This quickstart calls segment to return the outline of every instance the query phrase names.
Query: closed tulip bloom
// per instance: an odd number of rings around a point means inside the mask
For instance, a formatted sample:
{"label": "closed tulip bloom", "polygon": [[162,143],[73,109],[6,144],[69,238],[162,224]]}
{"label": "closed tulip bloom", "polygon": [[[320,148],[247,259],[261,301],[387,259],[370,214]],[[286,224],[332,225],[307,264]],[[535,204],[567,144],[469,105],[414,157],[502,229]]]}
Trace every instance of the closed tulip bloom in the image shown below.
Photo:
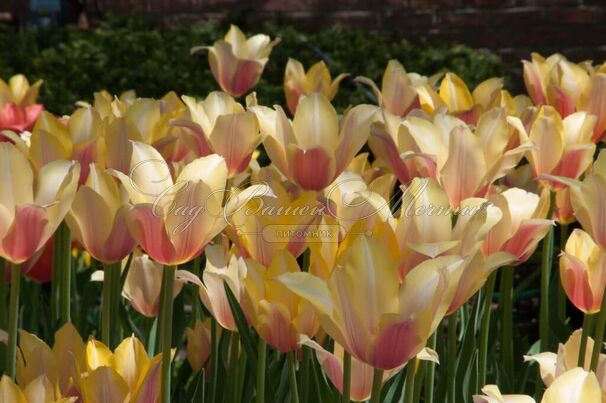
{"label": "closed tulip bloom", "polygon": [[336,96],[340,82],[349,74],[339,74],[333,81],[329,70],[324,61],[318,62],[311,66],[307,72],[299,61],[289,58],[286,66],[284,80],[284,88],[287,104],[290,111],[294,114],[301,96],[310,94],[314,92],[319,92],[325,95],[329,102]]}
{"label": "closed tulip bloom", "polygon": [[538,195],[518,188],[512,188],[498,194],[491,195],[488,200],[501,210],[502,218],[488,233],[482,249],[486,256],[499,251],[507,252],[516,257],[515,265],[525,262],[535,251],[540,241],[554,224],[552,220],[543,218],[546,214],[545,208]]}
{"label": "closed tulip bloom", "polygon": [[401,366],[420,352],[444,315],[453,297],[460,274],[461,259],[456,256],[442,257],[425,262],[412,270],[400,281],[395,258],[396,252],[391,250],[376,237],[350,235],[351,239],[343,242],[342,251],[337,260],[336,266],[327,282],[309,273],[285,273],[278,278],[286,287],[309,301],[315,308],[322,328],[338,343],[355,358],[376,368],[391,369]]}
{"label": "closed tulip bloom", "polygon": [[185,329],[187,340],[187,359],[194,372],[198,372],[203,368],[211,353],[211,342],[210,319],[203,321],[197,319],[193,328],[189,327]]}
{"label": "closed tulip bloom", "polygon": [[232,177],[248,168],[253,153],[261,140],[258,121],[254,113],[245,111],[242,105],[237,102],[228,94],[221,92],[211,92],[204,101],[196,102],[195,98],[184,96],[183,99],[189,111],[190,119],[181,119],[175,120],[171,124],[190,128],[194,134],[195,146],[198,156],[204,156],[215,153],[223,157],[226,162],[229,176]]}
{"label": "closed tulip bloom", "polygon": [[285,285],[275,280],[281,275],[287,273],[300,273],[301,271],[295,258],[288,251],[282,250],[276,254],[267,268],[253,260],[247,260],[246,293],[246,307],[253,324],[259,335],[271,346],[282,352],[289,352],[298,348],[300,334],[312,337],[318,329],[318,322],[311,303],[291,291]]}
{"label": "closed tulip bloom", "polygon": [[115,171],[129,195],[133,205],[128,215],[128,224],[134,237],[150,256],[156,261],[165,265],[176,265],[189,261],[200,253],[205,245],[227,225],[222,216],[222,205],[227,175],[225,161],[216,154],[194,160],[182,169],[178,177],[174,180],[164,159],[152,146],[137,142],[132,142],[133,150],[130,163],[130,175]]}
{"label": "closed tulip bloom", "polygon": [[[574,113],[562,119],[556,110],[549,106],[543,106],[538,109],[529,125],[529,130],[527,131],[521,120],[515,117],[508,117],[508,121],[518,132],[524,141],[531,141],[536,146],[528,151],[527,157],[532,167],[535,177],[547,174],[576,179],[592,164],[595,145],[591,141],[591,137],[596,121],[595,117],[584,112]],[[558,183],[548,182],[553,186],[558,187]]]}
{"label": "closed tulip bloom", "polygon": [[21,75],[16,75],[11,77],[8,83],[0,79],[0,130],[13,130],[19,132],[31,130],[41,113],[44,109],[43,105],[35,103],[38,96],[39,90],[42,84],[41,80],[30,86],[29,82],[25,76]]}
{"label": "closed tulip bloom", "polygon": [[217,41],[211,46],[193,47],[192,54],[201,50],[208,50],[208,58],[213,76],[223,91],[227,92],[236,97],[243,95],[255,86],[259,80],[273,48],[279,43],[279,39],[270,40],[270,36],[259,34],[247,38],[237,26],[232,25],[224,38]]}
{"label": "closed tulip bloom", "polygon": [[36,176],[26,156],[14,145],[3,141],[0,145],[0,182],[5,188],[0,194],[0,256],[14,263],[21,263],[32,257],[47,242],[68,212],[75,194],[80,170],[78,163],[62,160],[54,161],[40,168]]}
{"label": "closed tulip bloom", "polygon": [[88,178],[85,184],[78,189],[70,211],[66,218],[75,239],[79,241],[94,258],[102,262],[110,263],[124,259],[137,244],[131,235],[127,225],[127,216],[129,208],[127,195],[113,176],[105,172],[97,165],[91,164]]}
{"label": "closed tulip bloom", "polygon": [[599,311],[606,284],[606,251],[595,243],[589,234],[579,229],[575,229],[571,234],[566,243],[565,250],[560,257],[560,276],[562,285],[572,303],[583,312],[591,314]]}
{"label": "closed tulip bloom", "polygon": [[[146,255],[142,255],[133,257],[130,268],[125,281],[122,293],[136,311],[147,317],[156,317],[159,311],[163,266],[159,263],[152,260]],[[177,270],[175,274],[175,280],[173,286],[173,298],[177,297],[181,291],[185,283],[189,282],[193,284],[200,285],[199,280],[191,273],[184,270]]]}
{"label": "closed tulip bloom", "polygon": [[380,91],[377,86],[371,79],[364,77],[357,77],[355,81],[368,85],[377,99],[378,104],[390,113],[400,117],[404,117],[412,110],[420,107],[419,97],[417,93],[417,86],[423,85],[427,83],[427,78],[413,73],[407,73],[404,67],[396,60],[390,60],[383,74]]}
{"label": "closed tulip bloom", "polygon": [[227,283],[238,302],[242,303],[245,291],[244,283],[247,273],[247,268],[243,258],[227,252],[222,245],[210,245],[205,248],[206,266],[202,276],[203,283],[200,287],[199,292],[200,299],[206,308],[217,321],[221,327],[233,331],[237,331],[237,326],[230,307],[224,284]]}
{"label": "closed tulip bloom", "polygon": [[336,111],[325,96],[319,93],[314,93],[301,98],[292,122],[287,118],[281,107],[276,107],[276,111],[267,112],[260,107],[251,108],[256,112],[265,136],[263,142],[268,155],[281,172],[303,189],[319,191],[326,187],[344,170],[367,140],[372,122],[377,108],[370,105],[358,105],[349,110],[339,123]]}
{"label": "closed tulip bloom", "polygon": [[535,401],[532,397],[525,395],[502,395],[497,385],[485,385],[481,390],[484,395],[473,395],[473,403],[535,403]]}

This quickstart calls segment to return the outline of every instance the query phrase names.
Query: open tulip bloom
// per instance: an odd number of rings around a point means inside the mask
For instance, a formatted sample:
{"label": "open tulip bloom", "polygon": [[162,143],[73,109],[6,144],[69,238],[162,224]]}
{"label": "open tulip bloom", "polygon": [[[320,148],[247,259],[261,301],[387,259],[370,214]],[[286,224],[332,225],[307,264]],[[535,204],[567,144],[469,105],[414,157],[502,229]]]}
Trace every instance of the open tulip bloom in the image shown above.
{"label": "open tulip bloom", "polygon": [[600,143],[606,132],[606,64],[574,63],[559,54],[544,58],[536,53],[522,65],[528,95],[508,93],[504,77],[479,77],[475,87],[453,71],[424,76],[407,70],[397,59],[388,62],[380,80],[360,76],[346,84],[366,87],[371,104],[345,105],[338,88],[346,76],[328,70],[343,64],[328,57],[312,65],[304,53],[269,69],[282,72],[285,105],[264,105],[265,88],[240,99],[257,85],[277,41],[262,33],[248,38],[233,25],[224,38],[207,47],[209,67],[218,84],[217,91],[191,96],[169,92],[160,99],[140,98],[133,88],[117,97],[101,90],[67,116],[57,116],[36,103],[41,81],[31,85],[22,74],[0,82],[0,345],[0,403],[288,402],[453,403],[606,403],[606,153]]}

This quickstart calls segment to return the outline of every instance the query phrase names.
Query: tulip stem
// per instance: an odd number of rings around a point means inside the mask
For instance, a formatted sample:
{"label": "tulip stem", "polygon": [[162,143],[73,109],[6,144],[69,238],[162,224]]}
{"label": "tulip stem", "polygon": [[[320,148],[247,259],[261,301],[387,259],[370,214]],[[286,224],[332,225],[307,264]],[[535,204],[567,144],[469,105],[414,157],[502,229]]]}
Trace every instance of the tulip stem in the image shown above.
{"label": "tulip stem", "polygon": [[603,345],[604,334],[606,326],[606,289],[604,292],[600,308],[595,325],[594,342],[592,355],[591,360],[591,371],[597,372],[597,367],[601,350]]}
{"label": "tulip stem", "polygon": [[374,371],[372,389],[371,397],[369,403],[380,403],[381,399],[381,392],[383,377],[383,370],[381,369],[375,368]]}
{"label": "tulip stem", "polygon": [[211,369],[210,367],[211,375],[211,397],[210,402],[214,403],[216,399],[216,391],[218,384],[219,348],[219,338],[216,319],[211,317]]}
{"label": "tulip stem", "polygon": [[448,316],[448,333],[447,356],[447,399],[448,403],[455,403],[455,385],[457,344],[457,315],[458,311],[455,311]]}
{"label": "tulip stem", "polygon": [[[196,292],[193,293],[192,304],[192,322],[195,326],[196,320],[202,319],[201,312],[201,308],[200,303],[201,305],[199,294],[196,287]],[[198,255],[194,260],[192,268],[192,273],[198,278],[200,277],[201,255]]]}
{"label": "tulip stem", "polygon": [[541,351],[549,351],[549,302],[549,289],[552,266],[552,262],[554,243],[554,230],[551,226],[543,242],[542,248],[541,267],[540,310],[539,324],[540,336],[540,341]]}
{"label": "tulip stem", "polygon": [[[425,375],[424,394],[424,403],[433,403],[434,393],[435,367],[436,369],[435,363],[428,361],[427,364],[427,371]],[[427,344],[427,347],[436,350],[436,333],[434,332],[430,337]]]}
{"label": "tulip stem", "polygon": [[257,364],[256,385],[256,403],[265,403],[265,380],[266,358],[267,345],[263,338],[259,337],[258,348],[258,360]]}
{"label": "tulip stem", "polygon": [[171,389],[171,364],[172,328],[173,294],[173,290],[176,267],[171,265],[165,265],[163,272],[162,288],[163,290],[163,298],[161,310],[162,322],[162,379],[161,386],[163,403],[170,403]]}
{"label": "tulip stem", "polygon": [[289,381],[291,392],[291,403],[299,403],[298,389],[297,385],[296,374],[296,351],[294,350],[288,353],[289,377]]}
{"label": "tulip stem", "polygon": [[112,328],[117,325],[117,323],[112,323],[112,319],[116,322],[117,320],[117,310],[114,305],[115,295],[114,297],[115,292],[114,288],[118,288],[119,284],[115,284],[116,276],[117,271],[119,279],[119,267],[120,263],[103,263],[104,275],[103,281],[102,310],[101,341],[111,349],[115,340],[113,336],[116,331],[112,332]]}
{"label": "tulip stem", "polygon": [[350,352],[344,351],[343,360],[343,376],[342,403],[350,403],[351,383],[351,357]]}
{"label": "tulip stem", "polygon": [[504,267],[501,272],[501,307],[502,321],[501,344],[501,349],[503,364],[506,373],[510,380],[513,380],[514,372],[514,357],[513,334],[513,297],[514,267]]}
{"label": "tulip stem", "polygon": [[5,330],[6,313],[7,315],[6,308],[6,278],[5,280],[6,272],[6,263],[4,259],[0,258],[0,328]]}
{"label": "tulip stem", "polygon": [[8,335],[8,341],[5,374],[14,380],[15,378],[16,354],[19,308],[19,298],[21,278],[21,269],[19,264],[13,264],[11,266],[11,280],[10,299],[9,312]]}
{"label": "tulip stem", "polygon": [[[562,322],[565,322],[566,316],[567,296],[563,288],[561,280],[557,282],[557,292],[556,296],[557,300],[557,310],[558,316]],[[560,227],[560,250],[564,250],[566,241],[569,233],[568,228],[568,224],[562,224]],[[558,278],[559,280],[559,274],[557,274]],[[557,269],[555,273],[558,273]]]}
{"label": "tulip stem", "polygon": [[485,286],[484,311],[483,311],[480,331],[479,350],[479,367],[478,384],[483,387],[486,383],[487,363],[488,343],[491,308],[496,279],[496,273],[494,272],[489,276]]}
{"label": "tulip stem", "polygon": [[585,357],[586,353],[587,343],[588,336],[592,333],[593,329],[595,314],[585,314],[583,322],[582,329],[580,344],[579,348],[578,365],[580,367],[585,367]]}
{"label": "tulip stem", "polygon": [[407,366],[404,394],[403,403],[413,403],[414,397],[414,392],[415,376],[418,364],[418,360],[415,356],[414,358],[408,361]]}
{"label": "tulip stem", "polygon": [[71,233],[68,226],[63,221],[59,226],[56,232],[55,237],[54,252],[58,253],[58,259],[60,274],[60,286],[59,301],[60,323],[64,324],[71,321]]}

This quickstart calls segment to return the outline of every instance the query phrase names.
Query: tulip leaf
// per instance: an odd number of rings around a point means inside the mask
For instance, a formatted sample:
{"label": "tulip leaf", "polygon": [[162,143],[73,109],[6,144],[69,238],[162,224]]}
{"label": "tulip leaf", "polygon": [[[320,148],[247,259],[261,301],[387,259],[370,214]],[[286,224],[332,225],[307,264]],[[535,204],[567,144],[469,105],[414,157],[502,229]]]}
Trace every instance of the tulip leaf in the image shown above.
{"label": "tulip leaf", "polygon": [[192,403],[205,403],[205,370],[203,367],[196,378],[196,384],[193,398],[192,399]]}
{"label": "tulip leaf", "polygon": [[238,301],[230,288],[226,282],[224,282],[224,286],[230,307],[240,335],[242,343],[247,352],[248,356],[252,362],[252,363],[256,365],[257,355],[252,334],[245,316]]}

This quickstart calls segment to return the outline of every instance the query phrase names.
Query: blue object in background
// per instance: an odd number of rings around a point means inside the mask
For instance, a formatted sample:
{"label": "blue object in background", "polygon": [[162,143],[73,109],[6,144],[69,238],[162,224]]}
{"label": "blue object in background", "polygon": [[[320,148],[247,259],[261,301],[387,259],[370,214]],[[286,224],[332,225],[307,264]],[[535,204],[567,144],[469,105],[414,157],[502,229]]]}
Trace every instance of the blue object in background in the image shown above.
{"label": "blue object in background", "polygon": [[30,0],[29,2],[30,20],[33,25],[40,27],[45,27],[56,24],[59,21],[62,8],[62,0]]}

